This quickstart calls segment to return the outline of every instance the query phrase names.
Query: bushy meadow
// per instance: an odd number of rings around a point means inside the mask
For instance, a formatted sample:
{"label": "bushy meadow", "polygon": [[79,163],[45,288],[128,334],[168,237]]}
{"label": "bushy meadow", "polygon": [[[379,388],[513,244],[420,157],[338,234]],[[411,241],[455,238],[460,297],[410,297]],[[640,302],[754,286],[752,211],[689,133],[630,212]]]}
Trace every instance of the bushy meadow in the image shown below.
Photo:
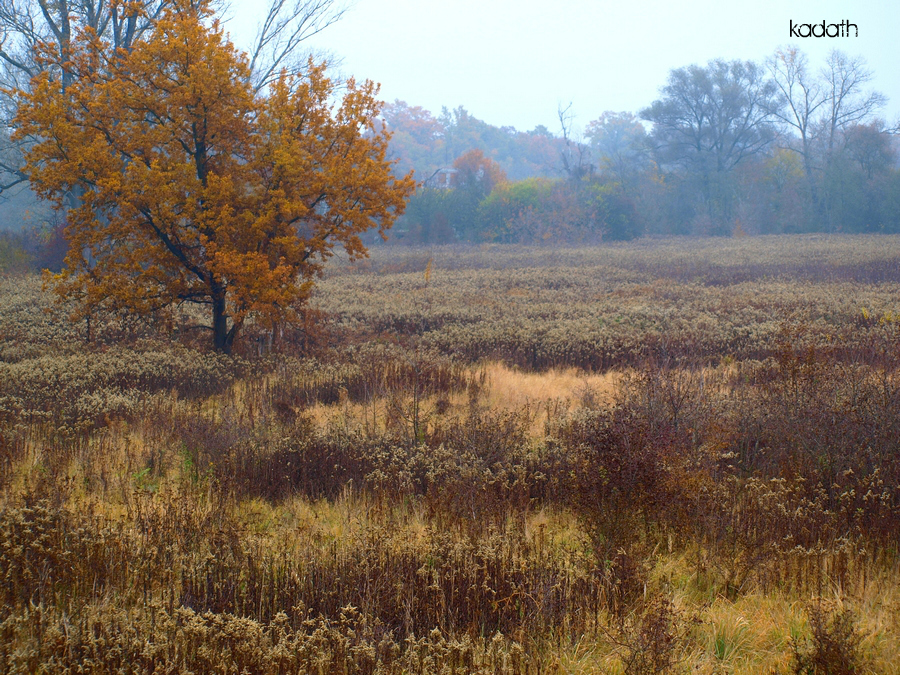
{"label": "bushy meadow", "polygon": [[210,353],[189,328],[190,317],[98,317],[72,324],[31,276],[7,276],[0,288],[0,672],[421,673],[831,673],[900,673],[900,237],[797,237],[642,241],[577,249],[502,247],[411,249],[375,247],[366,261],[332,261],[302,325],[248,332],[231,357]]}

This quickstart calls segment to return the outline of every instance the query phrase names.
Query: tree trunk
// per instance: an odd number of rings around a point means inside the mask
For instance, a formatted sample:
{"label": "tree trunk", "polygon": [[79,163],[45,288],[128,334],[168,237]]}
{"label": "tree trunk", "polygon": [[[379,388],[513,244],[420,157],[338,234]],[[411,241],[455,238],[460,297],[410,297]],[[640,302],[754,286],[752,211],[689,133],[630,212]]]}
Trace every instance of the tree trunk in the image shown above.
{"label": "tree trunk", "polygon": [[213,295],[213,337],[215,350],[226,354],[230,354],[232,349],[233,343],[239,327],[235,322],[229,330],[228,326],[228,317],[226,313],[226,309],[225,294],[223,290],[217,290]]}

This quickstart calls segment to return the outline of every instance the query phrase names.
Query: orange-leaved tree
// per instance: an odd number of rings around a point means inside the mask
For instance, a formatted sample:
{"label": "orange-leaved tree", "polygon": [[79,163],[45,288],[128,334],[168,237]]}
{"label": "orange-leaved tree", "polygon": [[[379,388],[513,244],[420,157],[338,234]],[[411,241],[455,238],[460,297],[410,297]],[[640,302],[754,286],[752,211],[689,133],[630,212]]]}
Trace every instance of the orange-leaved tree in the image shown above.
{"label": "orange-leaved tree", "polygon": [[[34,80],[31,91],[20,93],[16,134],[38,139],[27,154],[27,171],[36,192],[66,211],[69,250],[64,271],[51,278],[60,296],[77,299],[85,312],[102,307],[145,314],[186,302],[207,305],[215,349],[229,352],[242,326],[250,317],[266,326],[289,318],[308,296],[325,260],[341,245],[352,258],[367,255],[360,234],[374,227],[383,235],[403,209],[414,184],[412,177],[394,178],[386,153],[388,136],[373,125],[380,110],[376,84],[345,81],[340,98],[323,65],[311,63],[303,77],[284,74],[260,94],[254,93],[246,57],[231,45],[204,0],[175,0],[157,21],[154,30],[126,51],[109,48],[87,28],[73,43],[73,52]],[[63,73],[71,85],[59,86]]]}
{"label": "orange-leaved tree", "polygon": [[453,167],[457,170],[456,179],[456,187],[464,189],[475,194],[479,200],[489,195],[494,188],[507,182],[507,177],[505,172],[499,164],[490,158],[485,156],[481,149],[473,149],[458,157],[453,163]]}

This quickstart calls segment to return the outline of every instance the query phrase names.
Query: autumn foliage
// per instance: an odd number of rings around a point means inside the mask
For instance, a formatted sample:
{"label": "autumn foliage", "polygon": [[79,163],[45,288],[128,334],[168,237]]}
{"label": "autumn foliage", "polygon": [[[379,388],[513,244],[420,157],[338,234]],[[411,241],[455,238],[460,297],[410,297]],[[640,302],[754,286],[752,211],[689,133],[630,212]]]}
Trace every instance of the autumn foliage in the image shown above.
{"label": "autumn foliage", "polygon": [[367,254],[359,234],[375,227],[383,235],[403,209],[414,184],[411,176],[395,179],[385,158],[388,136],[372,127],[380,108],[375,84],[346,81],[340,101],[323,65],[310,62],[303,78],[284,74],[261,95],[253,92],[247,58],[230,44],[206,3],[175,2],[161,17],[153,31],[129,51],[114,50],[84,29],[67,61],[53,63],[20,98],[16,135],[37,138],[29,153],[27,169],[35,191],[67,212],[69,249],[66,269],[51,278],[59,295],[77,299],[85,313],[100,308],[141,313],[160,312],[185,301],[208,307],[215,349],[228,352],[248,318],[267,326],[288,319],[307,297],[322,264],[340,244],[353,259]]}

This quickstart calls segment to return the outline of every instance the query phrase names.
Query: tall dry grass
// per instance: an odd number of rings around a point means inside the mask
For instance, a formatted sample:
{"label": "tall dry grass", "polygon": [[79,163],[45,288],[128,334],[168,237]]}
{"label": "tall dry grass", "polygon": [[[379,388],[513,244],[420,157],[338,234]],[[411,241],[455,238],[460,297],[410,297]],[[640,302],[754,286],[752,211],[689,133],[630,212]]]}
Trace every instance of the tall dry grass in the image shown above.
{"label": "tall dry grass", "polygon": [[[274,339],[275,353],[224,359],[166,339],[153,324],[121,326],[110,316],[94,325],[92,342],[48,313],[33,281],[4,280],[0,295],[0,593],[0,669],[4,672],[519,672],[898,672],[900,486],[900,332],[890,310],[892,240],[802,240],[810,251],[793,256],[768,240],[686,250],[667,243],[585,251],[473,250],[437,266],[428,281],[400,259],[390,271],[376,255],[369,271],[337,270],[319,298],[332,317],[299,353]],[[495,299],[490,317],[468,300],[473,293]],[[366,301],[386,319],[361,311]],[[575,325],[595,337],[568,334]]]}

